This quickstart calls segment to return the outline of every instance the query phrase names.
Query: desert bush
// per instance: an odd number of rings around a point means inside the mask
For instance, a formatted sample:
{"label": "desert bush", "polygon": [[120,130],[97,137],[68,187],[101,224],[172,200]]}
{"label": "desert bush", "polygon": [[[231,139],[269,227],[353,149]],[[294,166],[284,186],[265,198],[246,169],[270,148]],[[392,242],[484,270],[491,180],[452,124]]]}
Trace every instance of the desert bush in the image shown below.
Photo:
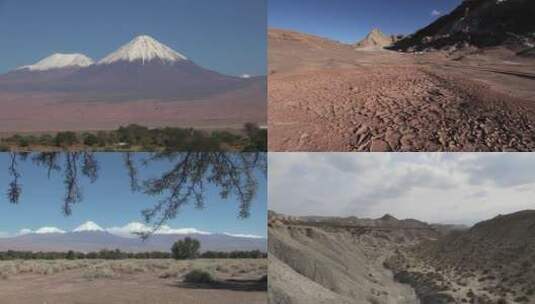
{"label": "desert bush", "polygon": [[83,273],[83,277],[88,280],[105,279],[114,278],[115,276],[114,272],[110,269],[106,267],[91,267]]}
{"label": "desert bush", "polygon": [[134,262],[122,262],[118,263],[114,263],[110,265],[111,269],[115,272],[123,273],[127,274],[142,273],[147,271],[147,270],[144,265]]}
{"label": "desert bush", "polygon": [[517,297],[513,300],[516,302],[522,303],[526,303],[530,301],[530,299],[526,296],[520,296],[518,297]]}
{"label": "desert bush", "polygon": [[228,273],[229,271],[230,270],[226,267],[222,265],[218,265],[216,268],[216,271],[223,273]]}
{"label": "desert bush", "polygon": [[69,132],[60,132],[56,134],[54,141],[55,141],[55,145],[59,147],[71,146],[78,143],[78,139],[76,134],[73,132],[67,131]]}
{"label": "desert bush", "polygon": [[173,258],[179,260],[190,259],[194,259],[199,256],[200,244],[198,240],[188,237],[187,236],[184,240],[180,240],[175,242],[171,250],[173,254]]}
{"label": "desert bush", "polygon": [[184,276],[184,282],[191,283],[201,283],[205,284],[214,282],[214,279],[212,275],[208,272],[203,270],[196,269],[191,271]]}
{"label": "desert bush", "polygon": [[99,143],[99,139],[98,138],[95,134],[89,133],[84,133],[82,136],[84,145],[89,146],[94,146],[98,144]]}
{"label": "desert bush", "polygon": [[261,129],[255,124],[249,123],[244,125],[244,130],[247,136],[248,141],[247,145],[243,148],[242,152],[263,151],[267,151],[267,130]]}

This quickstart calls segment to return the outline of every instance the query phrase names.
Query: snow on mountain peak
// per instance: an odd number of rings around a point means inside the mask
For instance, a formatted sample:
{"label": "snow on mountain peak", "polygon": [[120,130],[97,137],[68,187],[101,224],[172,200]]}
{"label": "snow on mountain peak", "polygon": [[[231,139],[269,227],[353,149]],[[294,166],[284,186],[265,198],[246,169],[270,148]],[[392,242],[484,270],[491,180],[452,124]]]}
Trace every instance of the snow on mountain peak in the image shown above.
{"label": "snow on mountain peak", "polygon": [[93,60],[85,55],[81,54],[68,54],[57,53],[45,58],[34,64],[21,67],[19,70],[26,69],[32,71],[43,71],[47,70],[64,68],[73,67],[86,67],[91,65],[95,62]]}
{"label": "snow on mountain peak", "polygon": [[151,37],[146,35],[142,35],[135,38],[127,44],[123,46],[116,51],[110,54],[100,61],[99,64],[108,64],[120,61],[129,61],[127,62],[140,61],[143,63],[148,62],[154,59],[158,59],[167,62],[174,62],[188,59],[186,57]]}
{"label": "snow on mountain peak", "polygon": [[86,232],[105,231],[104,229],[95,223],[91,221],[89,221],[85,223],[73,230],[73,232]]}

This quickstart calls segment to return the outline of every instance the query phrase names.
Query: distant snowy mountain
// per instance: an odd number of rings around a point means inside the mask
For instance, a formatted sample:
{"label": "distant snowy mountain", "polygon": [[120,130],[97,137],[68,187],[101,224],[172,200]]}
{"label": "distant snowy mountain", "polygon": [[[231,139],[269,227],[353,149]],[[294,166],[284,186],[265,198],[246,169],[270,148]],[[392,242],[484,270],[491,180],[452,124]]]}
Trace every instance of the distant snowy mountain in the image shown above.
{"label": "distant snowy mountain", "polygon": [[100,61],[99,64],[109,64],[120,61],[125,61],[130,62],[141,61],[143,64],[155,60],[159,60],[163,62],[169,62],[169,63],[187,60],[187,57],[162,44],[151,37],[146,35],[142,35],[137,37],[116,51],[110,54]]}
{"label": "distant snowy mountain", "polygon": [[81,232],[94,231],[92,232],[99,231],[104,231],[104,229],[95,223],[91,221],[89,221],[85,223],[74,229],[73,232]]}
{"label": "distant snowy mountain", "polygon": [[202,251],[210,251],[257,250],[266,251],[267,244],[266,239],[256,235],[221,233],[213,233],[202,231],[192,228],[173,229],[165,225],[145,241],[135,234],[141,232],[150,232],[152,228],[140,223],[131,223],[121,227],[104,228],[92,221],[88,221],[69,232],[56,227],[43,227],[36,230],[24,229],[15,236],[0,238],[0,251],[12,250],[35,251],[65,251],[72,250],[84,252],[97,251],[104,249],[118,249],[129,252],[162,251],[169,251],[174,242],[189,236],[201,241]]}
{"label": "distant snowy mountain", "polygon": [[21,67],[17,70],[42,71],[57,69],[70,68],[77,68],[86,67],[91,65],[95,62],[93,60],[85,55],[81,54],[65,54],[57,53],[45,58],[38,62],[34,64]]}
{"label": "distant snowy mountain", "polygon": [[0,76],[0,90],[11,93],[25,93],[29,92],[40,93],[67,94],[65,101],[106,101],[161,100],[172,101],[205,99],[212,96],[245,89],[264,94],[265,77],[256,77],[244,78],[225,75],[203,68],[174,50],[151,37],[144,35],[135,38],[95,64],[90,58],[80,54],[65,55],[55,54],[33,65],[25,67]]}
{"label": "distant snowy mountain", "polygon": [[104,231],[79,231],[62,233],[57,232],[41,233],[31,233],[9,238],[0,238],[0,251],[14,250],[31,251],[66,251],[71,250],[84,252],[97,251],[105,249],[113,250],[118,249],[129,252],[164,251],[168,252],[176,241],[189,237],[195,238],[201,242],[201,251],[207,251],[211,250],[220,251],[247,250],[258,250],[265,251],[267,246],[266,238],[261,238],[241,237],[222,234],[154,234],[148,240],[144,241],[137,237],[124,237]]}

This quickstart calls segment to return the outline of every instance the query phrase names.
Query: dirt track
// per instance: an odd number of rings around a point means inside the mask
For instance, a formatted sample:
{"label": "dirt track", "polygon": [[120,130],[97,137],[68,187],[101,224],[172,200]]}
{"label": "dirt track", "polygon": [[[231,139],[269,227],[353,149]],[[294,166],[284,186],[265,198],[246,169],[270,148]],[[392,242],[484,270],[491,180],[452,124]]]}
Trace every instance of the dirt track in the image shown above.
{"label": "dirt track", "polygon": [[[304,47],[297,43],[278,40],[270,45],[270,58],[269,105],[270,151],[535,151],[535,80],[514,74],[530,74],[534,64],[526,65],[523,61],[500,64],[493,63],[502,61],[484,61],[485,56],[476,56],[455,61],[440,54],[410,55],[384,51],[358,51],[345,49],[342,54],[339,45],[333,46]],[[285,54],[303,53],[298,62],[286,63]]]}

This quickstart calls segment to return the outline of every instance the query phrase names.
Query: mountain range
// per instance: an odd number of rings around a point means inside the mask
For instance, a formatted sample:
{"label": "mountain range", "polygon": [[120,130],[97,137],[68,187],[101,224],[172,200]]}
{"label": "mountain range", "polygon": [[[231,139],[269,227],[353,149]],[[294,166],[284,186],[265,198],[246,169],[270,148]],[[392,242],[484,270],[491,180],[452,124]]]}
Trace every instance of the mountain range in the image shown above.
{"label": "mountain range", "polygon": [[70,94],[65,98],[71,101],[89,101],[93,100],[110,101],[123,101],[147,99],[193,100],[237,90],[256,85],[264,81],[264,77],[257,77],[245,78],[229,76],[203,68],[176,51],[149,36],[139,36],[109,55],[97,62],[82,54],[54,54],[34,64],[24,66],[0,76],[0,91],[11,93],[26,93],[30,92],[63,93]]}
{"label": "mountain range", "polygon": [[133,233],[148,232],[150,228],[138,223],[129,224],[121,229],[116,227],[104,229],[93,222],[88,222],[69,232],[53,227],[44,227],[35,231],[24,229],[17,235],[5,238],[0,238],[0,251],[14,250],[25,251],[65,251],[72,250],[82,252],[90,252],[105,249],[113,250],[118,249],[127,252],[169,251],[173,243],[186,237],[193,237],[201,242],[201,251],[211,251],[256,250],[266,251],[266,239],[261,237],[245,235],[236,235],[225,233],[209,233],[190,228],[186,229],[174,229],[164,226],[153,234],[145,241]]}

